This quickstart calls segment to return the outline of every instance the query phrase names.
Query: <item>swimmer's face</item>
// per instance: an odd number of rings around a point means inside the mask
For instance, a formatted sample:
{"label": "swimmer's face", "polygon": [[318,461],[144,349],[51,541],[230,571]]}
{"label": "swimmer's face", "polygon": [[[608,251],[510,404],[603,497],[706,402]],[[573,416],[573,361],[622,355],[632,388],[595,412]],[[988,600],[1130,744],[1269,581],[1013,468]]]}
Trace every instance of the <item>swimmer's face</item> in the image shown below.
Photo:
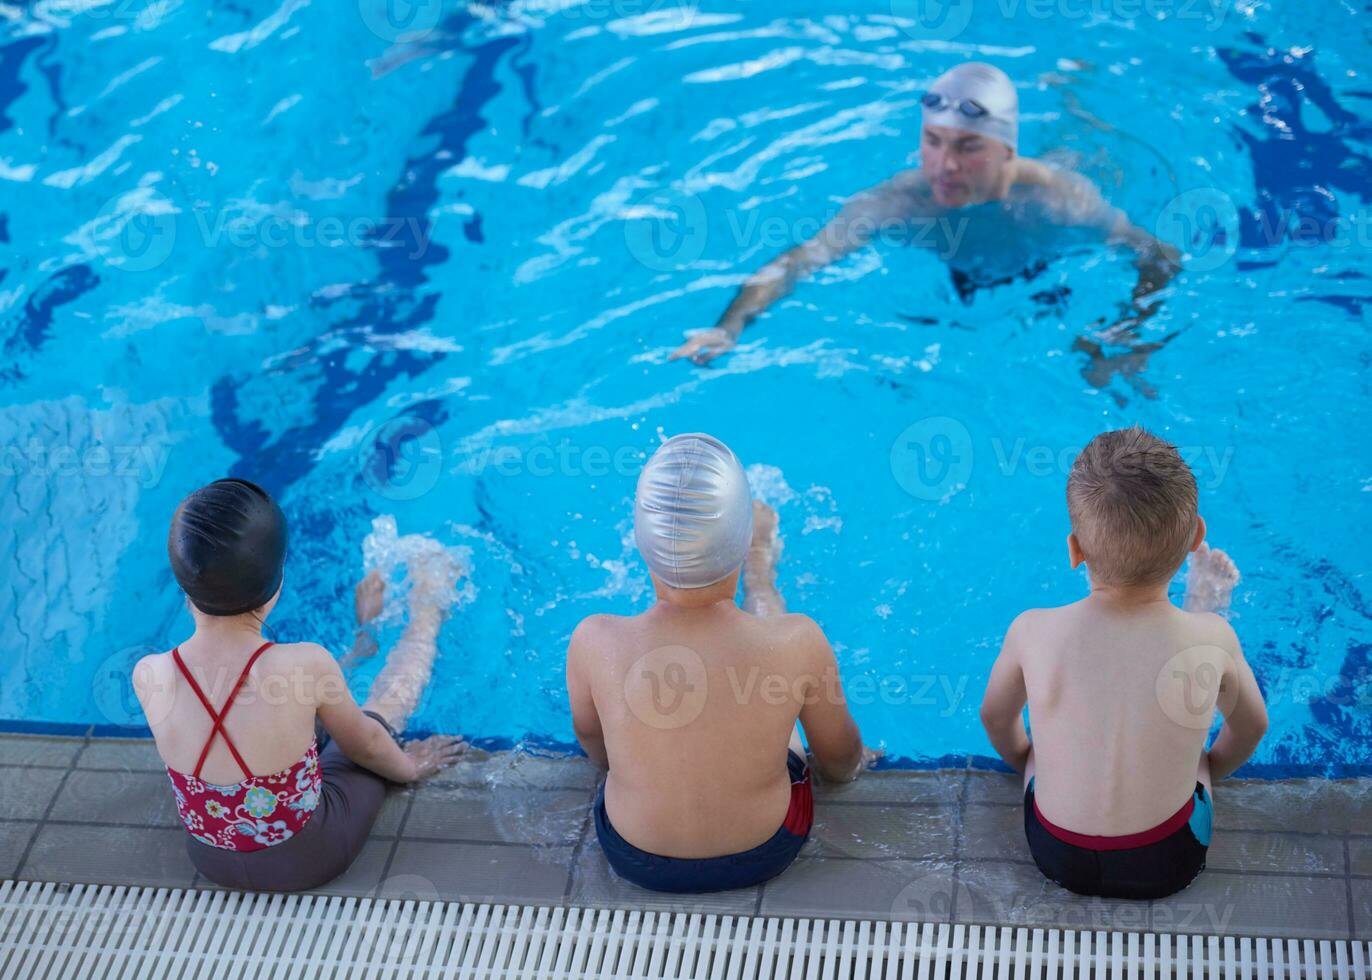
{"label": "swimmer's face", "polygon": [[922,169],[928,180],[936,203],[944,207],[956,208],[997,198],[1002,195],[1007,170],[1015,154],[1009,146],[993,138],[952,128],[927,124],[922,127],[920,156]]}

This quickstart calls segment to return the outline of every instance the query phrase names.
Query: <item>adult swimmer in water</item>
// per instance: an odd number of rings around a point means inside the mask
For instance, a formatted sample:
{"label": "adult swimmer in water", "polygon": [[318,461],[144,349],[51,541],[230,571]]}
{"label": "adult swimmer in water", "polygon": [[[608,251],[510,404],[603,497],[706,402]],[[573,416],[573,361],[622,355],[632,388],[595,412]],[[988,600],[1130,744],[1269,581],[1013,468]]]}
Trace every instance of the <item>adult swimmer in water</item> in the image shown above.
{"label": "adult swimmer in water", "polygon": [[[194,633],[169,652],[145,657],[134,667],[133,684],[169,776],[192,864],[204,879],[224,887],[268,891],[293,891],[317,887],[345,872],[364,847],[391,783],[409,783],[432,776],[455,763],[467,747],[461,738],[441,735],[405,742],[399,738],[430,679],[439,630],[456,596],[453,586],[462,569],[436,541],[409,554],[409,619],[361,707],[355,702],[331,652],[313,642],[275,643],[264,639],[265,621],[280,598],[288,534],[282,511],[266,491],[247,480],[220,479],[190,494],[176,509],[167,540],[170,563],[194,621]],[[356,608],[359,627],[380,614],[385,588],[380,576],[372,572],[357,588]]]}
{"label": "adult swimmer in water", "polygon": [[[1138,274],[1129,311],[1094,340],[1083,338],[1075,346],[1093,358],[1084,373],[1092,383],[1102,387],[1117,372],[1132,382],[1148,353],[1161,344],[1136,344],[1133,329],[1154,313],[1159,303],[1151,299],[1178,271],[1178,251],[1130,222],[1123,212],[1109,205],[1089,179],[1018,154],[1018,97],[1007,74],[989,64],[968,61],[939,76],[924,96],[919,165],[855,196],[816,235],[766,264],[746,281],[715,326],[695,333],[670,356],[704,364],[734,347],[744,328],[775,302],[790,293],[797,281],[861,248],[879,235],[933,247],[949,264],[957,290],[966,300],[977,286],[1005,283],[1019,274],[1033,275],[1044,269],[1042,235],[1056,231],[1074,232],[1132,249]],[[1126,352],[1106,358],[1101,344],[1123,344]]]}

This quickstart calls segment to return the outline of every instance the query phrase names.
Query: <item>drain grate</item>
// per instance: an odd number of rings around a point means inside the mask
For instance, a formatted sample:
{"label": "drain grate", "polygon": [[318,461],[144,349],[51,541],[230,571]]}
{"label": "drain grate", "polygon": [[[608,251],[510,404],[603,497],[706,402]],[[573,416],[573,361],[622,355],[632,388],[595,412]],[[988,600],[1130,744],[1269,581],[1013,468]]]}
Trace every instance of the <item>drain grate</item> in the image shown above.
{"label": "drain grate", "polygon": [[288,980],[322,976],[342,980],[416,980],[420,978],[766,978],[955,980],[1371,980],[1372,948],[1365,942],[1197,936],[839,920],[786,919],[606,909],[512,906],[113,886],[65,885],[8,880],[0,883],[0,977],[4,980],[126,980],[168,977],[180,980]]}

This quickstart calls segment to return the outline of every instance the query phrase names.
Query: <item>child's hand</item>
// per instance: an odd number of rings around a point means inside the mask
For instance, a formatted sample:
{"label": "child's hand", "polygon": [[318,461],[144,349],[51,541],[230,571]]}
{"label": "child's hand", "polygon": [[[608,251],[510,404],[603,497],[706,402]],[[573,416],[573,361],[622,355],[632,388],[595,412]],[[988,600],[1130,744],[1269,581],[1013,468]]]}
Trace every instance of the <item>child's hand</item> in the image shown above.
{"label": "child's hand", "polygon": [[411,777],[410,782],[422,780],[430,777],[455,764],[470,746],[463,738],[455,736],[435,735],[427,738],[406,743],[403,750],[414,766],[414,773]]}
{"label": "child's hand", "polygon": [[874,749],[864,745],[863,749],[862,758],[858,768],[858,774],[874,767],[879,760],[884,757],[884,749]]}

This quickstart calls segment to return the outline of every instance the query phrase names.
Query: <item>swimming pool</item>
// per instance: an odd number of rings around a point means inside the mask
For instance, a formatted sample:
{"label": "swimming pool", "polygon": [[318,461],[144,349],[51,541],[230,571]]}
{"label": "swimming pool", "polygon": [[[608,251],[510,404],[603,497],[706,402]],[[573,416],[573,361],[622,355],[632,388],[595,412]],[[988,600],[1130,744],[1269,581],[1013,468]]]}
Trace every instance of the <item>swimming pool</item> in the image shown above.
{"label": "swimming pool", "polygon": [[[571,742],[562,684],[566,637],[586,613],[641,609],[651,592],[630,536],[634,476],[661,434],[704,429],[729,442],[782,518],[781,588],[793,608],[814,615],[835,643],[866,738],[914,764],[991,754],[976,715],[981,688],[1005,627],[1021,608],[1073,600],[1085,583],[1066,563],[1065,465],[1094,432],[1138,421],[1182,446],[1195,467],[1212,542],[1232,552],[1243,574],[1232,616],[1268,698],[1272,727],[1249,772],[1366,772],[1372,764],[1372,683],[1365,544],[1372,535],[1367,261],[1372,198],[1366,20],[1334,4],[1134,2],[989,3],[802,6],[626,0],[491,5],[273,2],[208,5],[88,0],[10,8],[0,47],[0,322],[3,326],[0,621],[6,622],[0,717],[15,723],[139,725],[126,674],[139,654],[172,645],[190,627],[165,562],[165,528],[178,498],[228,472],[259,480],[281,498],[294,534],[276,635],[347,647],[362,541],[379,514],[470,551],[470,590],[442,636],[437,678],[417,725],[527,744]],[[1020,84],[1022,152],[1069,159],[1140,225],[1192,253],[1145,333],[1168,341],[1139,376],[1088,384],[1072,340],[1128,299],[1133,269],[1121,255],[1068,242],[1038,275],[961,298],[930,248],[870,247],[802,286],[708,370],[666,359],[688,328],[711,326],[743,276],[830,217],[845,197],[914,162],[922,86],[966,57],[996,62]]]}

